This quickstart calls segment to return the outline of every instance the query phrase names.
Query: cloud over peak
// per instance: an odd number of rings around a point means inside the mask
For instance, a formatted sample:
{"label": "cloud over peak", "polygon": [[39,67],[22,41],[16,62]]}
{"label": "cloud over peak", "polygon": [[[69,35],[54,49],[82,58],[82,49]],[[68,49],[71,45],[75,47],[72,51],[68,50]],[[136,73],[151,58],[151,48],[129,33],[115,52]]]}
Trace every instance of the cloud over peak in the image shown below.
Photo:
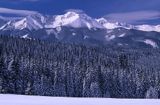
{"label": "cloud over peak", "polygon": [[24,16],[30,15],[38,13],[39,12],[34,11],[24,10],[19,10],[15,9],[3,8],[0,7],[0,14],[11,14],[15,15]]}
{"label": "cloud over peak", "polygon": [[151,20],[158,19],[160,18],[160,11],[135,11],[133,12],[118,13],[113,13],[105,16],[107,19],[121,22],[133,23],[137,23],[141,21]]}

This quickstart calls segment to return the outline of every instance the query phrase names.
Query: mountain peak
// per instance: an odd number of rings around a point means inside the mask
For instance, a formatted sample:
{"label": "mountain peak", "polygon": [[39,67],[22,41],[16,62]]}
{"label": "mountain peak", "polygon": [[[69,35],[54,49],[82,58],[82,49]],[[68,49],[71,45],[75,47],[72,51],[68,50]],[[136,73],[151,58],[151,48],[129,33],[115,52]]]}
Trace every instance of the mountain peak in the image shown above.
{"label": "mountain peak", "polygon": [[95,20],[98,22],[102,25],[107,29],[114,29],[120,27],[121,27],[120,23],[116,22],[110,22],[106,19],[104,18],[100,18]]}
{"label": "mountain peak", "polygon": [[119,27],[127,29],[131,29],[135,26],[129,24],[117,22],[110,21],[103,17],[95,20],[100,23],[102,25],[107,29],[112,29],[121,28]]}
{"label": "mountain peak", "polygon": [[24,30],[22,29],[36,30],[44,28],[43,24],[45,23],[45,17],[43,15],[39,14],[31,14],[33,15],[29,15],[25,17],[19,18],[21,19],[17,19],[13,20],[15,19],[9,21],[8,23],[4,25],[0,28],[1,30],[5,28],[6,29],[11,29]]}
{"label": "mountain peak", "polygon": [[92,18],[83,12],[71,11],[67,11],[65,14],[61,15],[59,15],[55,16],[53,22],[52,22],[49,24],[45,26],[49,28],[54,28],[63,26],[67,26],[75,28],[82,28],[87,27],[88,29],[95,28],[103,28],[103,26]]}

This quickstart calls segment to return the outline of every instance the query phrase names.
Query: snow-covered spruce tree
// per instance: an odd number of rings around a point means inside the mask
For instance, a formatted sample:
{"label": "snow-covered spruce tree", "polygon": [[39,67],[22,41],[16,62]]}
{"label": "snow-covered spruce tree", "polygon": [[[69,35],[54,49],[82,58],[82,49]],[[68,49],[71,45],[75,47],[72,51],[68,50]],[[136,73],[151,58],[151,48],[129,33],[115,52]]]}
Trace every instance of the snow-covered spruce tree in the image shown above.
{"label": "snow-covered spruce tree", "polygon": [[57,96],[66,96],[66,89],[65,86],[66,88],[65,79],[65,72],[61,69],[63,68],[57,68],[55,71],[54,84],[54,95]]}
{"label": "snow-covered spruce tree", "polygon": [[27,86],[25,90],[25,95],[31,95],[31,83],[29,82],[28,81]]}
{"label": "snow-covered spruce tree", "polygon": [[15,92],[18,94],[24,94],[24,84],[23,81],[24,83],[23,79],[24,81],[23,76],[23,71],[24,70],[20,69],[21,64],[20,63],[20,58],[14,58],[14,61],[12,63],[12,71],[14,71],[14,75],[16,76],[13,77],[14,83]]}
{"label": "snow-covered spruce tree", "polygon": [[90,86],[90,89],[91,97],[102,97],[102,93],[99,86],[98,82],[92,82]]}
{"label": "snow-covered spruce tree", "polygon": [[147,90],[146,94],[146,98],[157,99],[158,97],[158,92],[155,87],[152,87],[152,86]]}
{"label": "snow-covered spruce tree", "polygon": [[2,85],[3,83],[2,78],[0,78],[0,93],[4,92],[3,91]]}
{"label": "snow-covered spruce tree", "polygon": [[5,67],[4,58],[2,57],[0,57],[0,93],[3,93],[4,89],[2,89],[6,86],[4,84],[5,82],[3,84],[3,79],[6,80],[4,78],[4,74],[3,74],[6,69]]}

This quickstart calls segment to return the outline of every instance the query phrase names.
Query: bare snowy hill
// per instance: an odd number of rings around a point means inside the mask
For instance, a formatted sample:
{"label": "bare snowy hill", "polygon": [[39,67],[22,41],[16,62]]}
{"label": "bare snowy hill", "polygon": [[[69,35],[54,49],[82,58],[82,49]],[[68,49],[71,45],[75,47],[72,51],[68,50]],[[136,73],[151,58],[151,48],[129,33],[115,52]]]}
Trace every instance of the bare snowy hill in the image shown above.
{"label": "bare snowy hill", "polygon": [[47,97],[35,96],[31,96],[15,95],[2,95],[1,93],[0,98],[0,105],[158,105],[160,104],[160,100],[155,100],[139,99],[115,99],[99,98],[72,98],[56,97]]}

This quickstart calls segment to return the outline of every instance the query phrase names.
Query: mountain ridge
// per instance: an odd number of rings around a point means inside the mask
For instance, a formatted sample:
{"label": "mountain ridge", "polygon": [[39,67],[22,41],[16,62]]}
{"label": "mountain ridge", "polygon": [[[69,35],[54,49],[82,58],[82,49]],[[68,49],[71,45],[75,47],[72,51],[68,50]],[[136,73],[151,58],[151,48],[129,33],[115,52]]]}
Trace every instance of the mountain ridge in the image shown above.
{"label": "mountain ridge", "polygon": [[119,46],[125,46],[132,47],[137,46],[159,48],[160,46],[160,25],[154,25],[156,26],[148,25],[132,25],[124,23],[115,22],[111,22],[104,18],[103,17],[98,19],[93,18],[89,16],[83,12],[71,11],[67,11],[66,13],[62,15],[46,16],[38,13],[33,15],[34,14],[21,18],[16,18],[3,23],[3,24],[5,24],[0,27],[0,34],[4,35],[17,36],[21,37],[22,38],[27,38],[32,39],[37,38],[43,40],[55,40],[72,43],[72,42],[79,43],[95,45],[98,45],[100,42],[100,45],[113,44]]}
{"label": "mountain ridge", "polygon": [[[70,26],[76,28],[86,27],[90,29],[91,28],[100,28],[113,29],[121,27],[124,28],[128,29],[132,29],[144,31],[151,31],[160,32],[160,25],[150,25],[146,24],[138,25],[133,25],[125,23],[115,22],[111,22],[106,19],[107,18],[102,17],[97,19],[95,18],[93,18],[82,12],[72,11],[68,11],[64,14],[60,15],[48,15],[49,17],[48,19],[47,16],[40,14],[40,13],[29,15],[25,17],[19,18],[20,17],[10,20],[11,21],[15,21],[15,23],[22,21],[28,19],[28,21],[30,21],[29,18],[35,20],[33,21],[37,21],[38,20],[34,18],[40,18],[42,19],[38,22],[34,22],[34,26],[35,25],[42,23],[41,24],[43,23],[43,27],[42,26],[38,28],[53,28],[54,28],[62,26]],[[0,19],[7,20],[9,20],[9,17],[8,19],[4,18],[6,17],[0,16]],[[37,28],[33,27],[32,26],[31,31],[33,28],[33,30]],[[50,23],[44,23],[48,21]],[[1,30],[3,26],[1,26],[0,28]],[[49,18],[52,18],[50,21]],[[24,22],[20,23],[23,24],[23,23]]]}

